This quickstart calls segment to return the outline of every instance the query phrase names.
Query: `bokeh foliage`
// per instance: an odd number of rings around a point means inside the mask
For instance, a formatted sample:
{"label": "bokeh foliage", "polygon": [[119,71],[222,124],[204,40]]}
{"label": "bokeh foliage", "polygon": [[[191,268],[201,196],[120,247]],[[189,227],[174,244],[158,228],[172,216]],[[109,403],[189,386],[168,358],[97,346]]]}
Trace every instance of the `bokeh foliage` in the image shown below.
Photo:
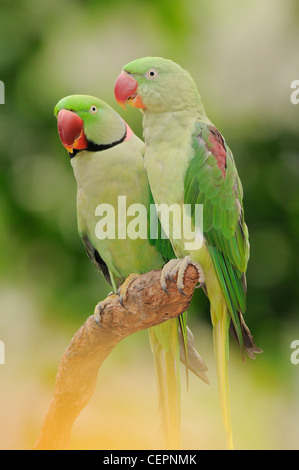
{"label": "bokeh foliage", "polygon": [[[237,2],[161,0],[110,0],[58,0],[39,2],[35,0],[1,0],[0,5],[0,79],[5,83],[5,105],[0,105],[0,272],[1,292],[7,292],[11,288],[24,292],[36,303],[41,320],[39,336],[44,336],[49,323],[58,328],[64,325],[78,326],[93,309],[94,305],[109,292],[109,286],[88,261],[76,231],[75,196],[75,183],[67,155],[58,139],[53,109],[59,99],[71,93],[86,93],[98,96],[116,108],[142,138],[141,117],[135,110],[124,111],[117,108],[113,95],[114,82],[124,63],[141,56],[157,55],[171,58],[190,70],[198,85],[211,119],[223,133],[234,154],[244,188],[245,214],[250,233],[251,255],[248,271],[248,298],[247,319],[259,345],[269,353],[260,363],[283,374],[289,353],[285,349],[298,332],[299,274],[298,266],[299,208],[299,142],[298,123],[299,107],[290,103],[290,82],[299,78],[295,63],[298,55],[298,6],[296,0]],[[208,328],[210,323],[207,299],[197,291],[192,307],[191,324]],[[12,322],[17,320],[6,315],[1,324],[0,339],[6,339],[7,318]],[[56,364],[54,360],[50,374],[53,379]],[[292,375],[295,370],[288,367],[288,374]]]}

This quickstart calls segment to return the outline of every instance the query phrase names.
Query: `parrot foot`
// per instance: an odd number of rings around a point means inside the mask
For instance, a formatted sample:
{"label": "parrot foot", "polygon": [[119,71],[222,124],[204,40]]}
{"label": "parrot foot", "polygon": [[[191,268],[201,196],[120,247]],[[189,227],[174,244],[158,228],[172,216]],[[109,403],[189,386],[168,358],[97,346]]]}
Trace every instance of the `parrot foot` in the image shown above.
{"label": "parrot foot", "polygon": [[203,269],[200,264],[191,260],[190,256],[186,256],[182,259],[172,259],[163,267],[161,277],[161,281],[160,279],[161,286],[165,293],[168,293],[166,286],[166,280],[173,280],[175,275],[177,275],[177,287],[179,291],[182,295],[186,295],[183,291],[185,286],[184,285],[184,278],[185,272],[189,264],[193,265],[197,269],[198,273],[198,281],[200,285],[204,282],[204,274]]}
{"label": "parrot foot", "polygon": [[99,326],[100,324],[100,318],[105,306],[109,304],[111,300],[112,299],[117,297],[119,301],[120,304],[125,308],[124,302],[126,301],[127,295],[127,291],[130,285],[134,280],[140,276],[139,274],[134,273],[129,275],[123,283],[116,292],[110,292],[105,300],[102,301],[97,304],[94,315],[95,315],[96,322]]}
{"label": "parrot foot", "polygon": [[105,300],[102,301],[98,303],[95,309],[94,316],[95,314],[95,320],[98,325],[100,325],[100,318],[105,306],[109,304],[111,301],[111,299],[118,296],[118,294],[114,292],[110,292]]}
{"label": "parrot foot", "polygon": [[123,283],[119,288],[117,292],[117,294],[119,297],[119,301],[123,308],[124,307],[125,308],[124,302],[126,301],[127,297],[127,293],[128,289],[132,282],[140,276],[140,275],[136,273],[132,273],[127,277]]}

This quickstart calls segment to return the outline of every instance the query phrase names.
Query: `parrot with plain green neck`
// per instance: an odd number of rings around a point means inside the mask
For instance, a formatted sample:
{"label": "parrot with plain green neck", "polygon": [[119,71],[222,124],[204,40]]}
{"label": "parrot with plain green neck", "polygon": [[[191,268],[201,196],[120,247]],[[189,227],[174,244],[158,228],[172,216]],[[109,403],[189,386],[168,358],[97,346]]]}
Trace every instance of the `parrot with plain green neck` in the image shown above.
{"label": "parrot with plain green neck", "polygon": [[[204,277],[204,289],[209,299],[213,332],[213,337],[222,415],[228,448],[233,449],[233,442],[229,404],[228,367],[229,355],[229,329],[241,349],[243,358],[245,350],[252,359],[256,353],[262,352],[255,344],[243,317],[246,306],[246,280],[245,276],[249,254],[248,230],[244,220],[243,191],[231,151],[222,135],[207,117],[203,103],[194,81],[189,73],[173,61],[157,57],[148,57],[135,60],[125,65],[115,84],[115,98],[120,105],[125,108],[126,103],[141,110],[143,115],[143,133],[145,141],[145,166],[152,194],[156,204],[177,205],[181,210],[182,216],[189,214],[193,223],[194,242],[190,249],[190,232],[180,231],[181,237],[173,235],[181,222],[166,222],[161,217],[161,225],[169,237],[178,261],[171,260],[163,269],[161,283],[165,288],[167,276],[178,272],[178,288],[182,293],[184,288],[183,278],[186,266],[190,263],[202,268]],[[194,219],[197,205],[202,205],[203,221],[201,228]]]}
{"label": "parrot with plain green neck", "polygon": [[[127,287],[137,275],[156,269],[161,269],[166,262],[175,257],[169,240],[161,237],[150,239],[147,231],[145,237],[130,237],[123,234],[123,229],[128,229],[128,225],[120,228],[120,218],[124,206],[119,207],[119,197],[124,198],[127,208],[138,204],[145,208],[149,215],[152,199],[144,166],[144,143],[136,136],[125,122],[109,105],[95,97],[83,95],[71,95],[59,101],[54,110],[57,120],[58,132],[63,146],[68,150],[77,185],[77,210],[78,230],[89,258],[104,275],[115,291],[119,288],[120,301],[123,305]],[[186,317],[184,313],[180,318],[172,319],[149,329],[150,344],[154,355],[158,387],[161,418],[161,425],[165,447],[180,448],[180,383],[179,360],[180,356],[185,365],[204,381],[209,383],[205,374],[207,367],[193,346],[193,336],[186,324]],[[107,212],[112,207],[114,218],[107,219],[105,223],[115,222],[114,234],[101,236],[98,228],[99,216],[104,214],[97,209],[101,204]],[[131,222],[133,217],[128,217],[127,224]],[[145,220],[146,230],[149,220]]]}

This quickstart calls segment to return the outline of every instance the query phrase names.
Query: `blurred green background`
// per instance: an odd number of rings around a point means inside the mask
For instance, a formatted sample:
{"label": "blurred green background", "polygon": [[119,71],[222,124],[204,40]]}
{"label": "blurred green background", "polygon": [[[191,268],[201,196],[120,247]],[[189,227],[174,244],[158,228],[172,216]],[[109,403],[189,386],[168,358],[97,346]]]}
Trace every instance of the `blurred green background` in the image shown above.
{"label": "blurred green background", "polygon": [[[298,78],[299,5],[297,0],[228,0],[221,2],[214,0],[109,0],[44,0],[0,0],[0,79],[5,83],[5,105],[0,105],[0,336],[5,345],[5,364],[0,366],[0,449],[32,449],[51,398],[59,359],[74,333],[111,289],[89,261],[77,233],[75,206],[75,183],[69,159],[58,138],[53,109],[59,98],[74,93],[92,94],[105,100],[121,114],[138,135],[142,137],[141,114],[132,109],[124,111],[117,106],[113,94],[114,81],[125,63],[141,56],[163,56],[174,60],[190,71],[197,83],[210,118],[222,133],[233,151],[244,189],[245,214],[250,233],[251,255],[248,271],[248,304],[246,320],[258,344],[265,352],[254,361],[242,362],[236,346],[231,344],[230,377],[232,420],[236,447],[240,449],[299,449],[299,367],[290,362],[290,343],[299,337],[298,307],[299,165],[299,107],[290,102],[290,83]],[[85,449],[159,448],[160,444],[154,369],[146,332],[140,332],[120,343],[101,367],[96,394],[77,420],[72,434],[71,447]],[[189,315],[189,323],[195,334],[196,345],[209,367],[210,386],[200,383],[192,376],[187,392],[182,372],[183,449],[215,449],[226,448],[219,407],[208,302],[202,292],[196,292]]]}

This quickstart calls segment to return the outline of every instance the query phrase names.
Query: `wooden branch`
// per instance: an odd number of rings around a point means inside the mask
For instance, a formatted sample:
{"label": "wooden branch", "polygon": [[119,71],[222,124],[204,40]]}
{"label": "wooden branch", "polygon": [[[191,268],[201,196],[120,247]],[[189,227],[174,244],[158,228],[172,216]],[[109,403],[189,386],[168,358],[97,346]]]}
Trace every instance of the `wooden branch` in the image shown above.
{"label": "wooden branch", "polygon": [[152,271],[142,275],[129,286],[124,308],[117,297],[108,297],[100,315],[100,322],[97,323],[95,314],[100,314],[97,306],[94,314],[90,316],[77,332],[60,360],[52,401],[41,428],[40,434],[33,449],[40,450],[50,450],[67,449],[74,421],[93,395],[96,385],[98,371],[102,363],[119,341],[133,333],[153,326],[179,315],[188,309],[198,278],[198,273],[194,266],[188,265],[185,275],[185,295],[180,294],[176,286],[176,279],[167,283],[168,295],[163,291],[160,285],[160,279],[161,271]]}

